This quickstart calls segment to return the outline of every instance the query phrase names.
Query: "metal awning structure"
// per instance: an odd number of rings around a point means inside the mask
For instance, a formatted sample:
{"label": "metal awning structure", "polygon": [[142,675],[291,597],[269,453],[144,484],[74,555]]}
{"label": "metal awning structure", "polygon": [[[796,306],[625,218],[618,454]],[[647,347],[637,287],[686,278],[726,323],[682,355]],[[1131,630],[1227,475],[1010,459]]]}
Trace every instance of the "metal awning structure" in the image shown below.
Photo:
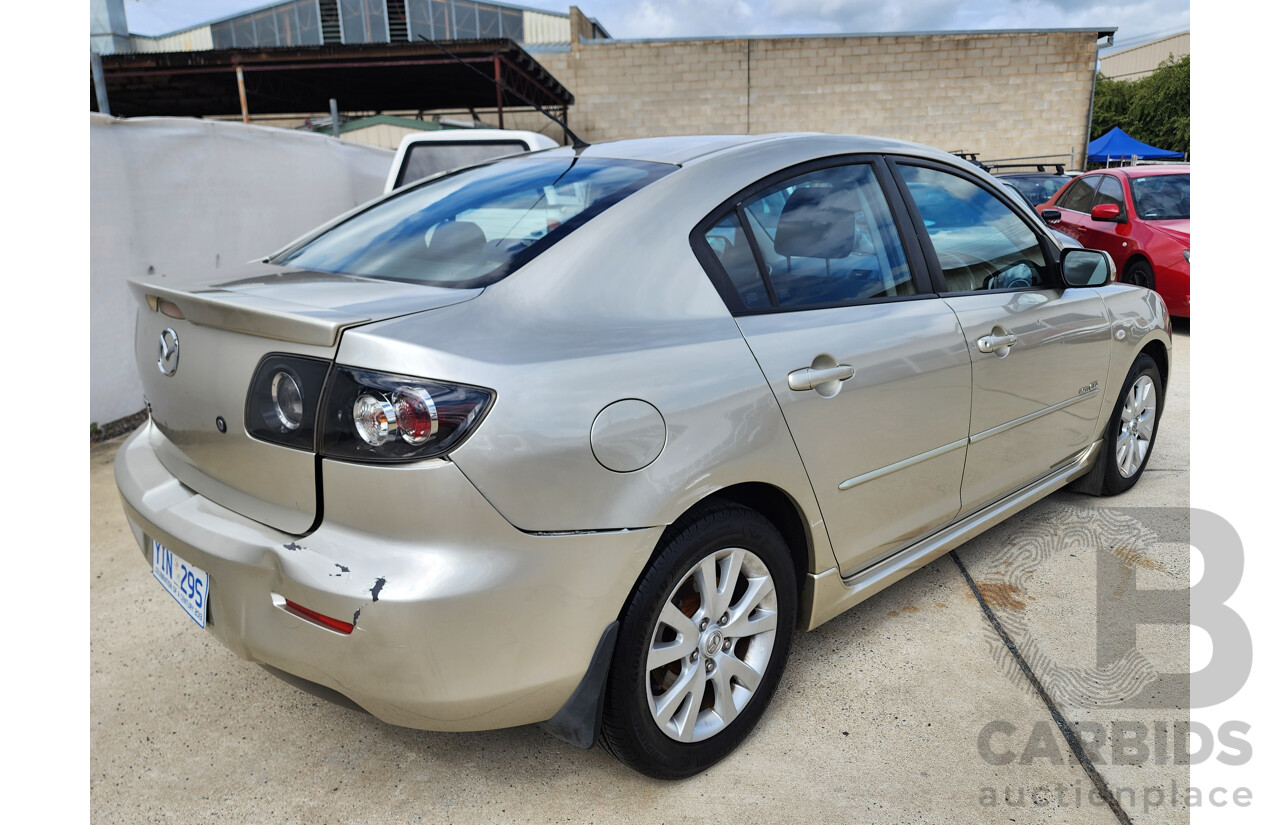
{"label": "metal awning structure", "polygon": [[102,64],[112,114],[123,116],[192,116],[329,112],[329,99],[336,98],[342,111],[368,112],[497,108],[500,126],[504,108],[529,109],[529,104],[493,83],[491,77],[565,120],[574,96],[512,39],[441,41],[440,45],[467,65],[425,42],[103,55]]}

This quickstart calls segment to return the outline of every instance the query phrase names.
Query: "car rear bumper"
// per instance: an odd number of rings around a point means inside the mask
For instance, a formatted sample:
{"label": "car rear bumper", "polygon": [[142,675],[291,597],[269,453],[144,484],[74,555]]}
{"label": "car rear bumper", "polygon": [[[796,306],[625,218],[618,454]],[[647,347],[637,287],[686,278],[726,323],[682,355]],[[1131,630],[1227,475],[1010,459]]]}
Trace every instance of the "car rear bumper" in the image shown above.
{"label": "car rear bumper", "polygon": [[[603,631],[615,619],[661,534],[661,527],[574,534],[528,534],[515,529],[494,510],[453,463],[441,460],[394,467],[321,462],[325,507],[322,525],[307,537],[292,536],[245,518],[186,488],[161,465],[152,447],[149,423],[123,443],[115,462],[116,479],[132,530],[148,560],[152,538],[210,574],[208,630],[238,655],[337,690],[382,720],[398,725],[435,730],[482,730],[546,721],[565,703],[585,673]],[[350,634],[339,633],[287,610],[284,599],[356,626]]]}

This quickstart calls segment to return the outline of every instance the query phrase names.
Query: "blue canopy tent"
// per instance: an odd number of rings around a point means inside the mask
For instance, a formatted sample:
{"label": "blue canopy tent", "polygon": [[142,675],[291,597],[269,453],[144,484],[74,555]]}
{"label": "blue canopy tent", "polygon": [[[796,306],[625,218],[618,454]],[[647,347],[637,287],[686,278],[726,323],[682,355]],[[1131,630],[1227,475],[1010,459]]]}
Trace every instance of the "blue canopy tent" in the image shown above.
{"label": "blue canopy tent", "polygon": [[1114,128],[1088,145],[1087,150],[1088,161],[1092,163],[1107,163],[1112,161],[1183,158],[1183,153],[1160,149],[1146,144],[1131,137],[1118,127]]}

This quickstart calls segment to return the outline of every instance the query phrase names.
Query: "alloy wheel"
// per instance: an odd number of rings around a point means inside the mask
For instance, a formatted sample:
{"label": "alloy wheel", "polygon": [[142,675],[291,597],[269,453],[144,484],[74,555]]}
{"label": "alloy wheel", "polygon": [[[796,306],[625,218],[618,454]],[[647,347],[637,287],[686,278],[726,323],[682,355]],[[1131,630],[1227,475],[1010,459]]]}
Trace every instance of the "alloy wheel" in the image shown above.
{"label": "alloy wheel", "polygon": [[1154,382],[1146,375],[1141,375],[1133,384],[1124,402],[1120,417],[1118,436],[1116,442],[1116,457],[1117,469],[1124,478],[1130,478],[1140,470],[1150,448],[1154,430],[1157,402]]}
{"label": "alloy wheel", "polygon": [[651,635],[646,666],[648,707],[654,721],[667,737],[680,742],[697,742],[710,738],[729,726],[756,694],[773,652],[778,622],[778,603],[774,581],[762,559],[744,548],[725,548],[707,555],[690,569],[665,599]]}

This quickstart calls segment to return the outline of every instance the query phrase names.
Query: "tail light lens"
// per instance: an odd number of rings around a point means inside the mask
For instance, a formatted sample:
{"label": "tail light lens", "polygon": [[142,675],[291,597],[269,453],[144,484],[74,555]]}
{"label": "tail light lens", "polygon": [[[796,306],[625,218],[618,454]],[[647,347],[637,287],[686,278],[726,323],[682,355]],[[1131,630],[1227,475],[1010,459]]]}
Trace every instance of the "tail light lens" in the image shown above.
{"label": "tail light lens", "polygon": [[245,425],[250,434],[262,440],[290,447],[309,450],[314,449],[316,420],[330,364],[321,359],[284,355],[270,355],[261,361],[252,379],[244,417]]}
{"label": "tail light lens", "polygon": [[379,462],[404,462],[439,456],[459,445],[481,420],[496,397],[490,389],[428,380],[407,376],[338,366],[334,371],[321,422],[321,453],[330,457]]}

